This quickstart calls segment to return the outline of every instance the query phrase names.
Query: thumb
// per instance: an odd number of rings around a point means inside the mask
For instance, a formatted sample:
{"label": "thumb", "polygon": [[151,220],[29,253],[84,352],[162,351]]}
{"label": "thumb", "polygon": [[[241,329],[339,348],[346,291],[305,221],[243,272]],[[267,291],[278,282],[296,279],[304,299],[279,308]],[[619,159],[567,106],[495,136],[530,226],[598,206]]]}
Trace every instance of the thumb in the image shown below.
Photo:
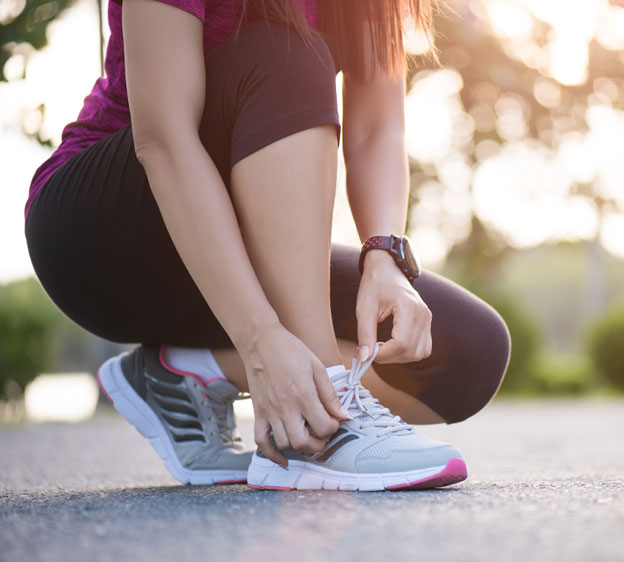
{"label": "thumb", "polygon": [[340,420],[348,420],[353,418],[350,415],[342,406],[335,389],[325,369],[321,370],[315,368],[313,372],[313,376],[319,398],[323,406],[329,415]]}

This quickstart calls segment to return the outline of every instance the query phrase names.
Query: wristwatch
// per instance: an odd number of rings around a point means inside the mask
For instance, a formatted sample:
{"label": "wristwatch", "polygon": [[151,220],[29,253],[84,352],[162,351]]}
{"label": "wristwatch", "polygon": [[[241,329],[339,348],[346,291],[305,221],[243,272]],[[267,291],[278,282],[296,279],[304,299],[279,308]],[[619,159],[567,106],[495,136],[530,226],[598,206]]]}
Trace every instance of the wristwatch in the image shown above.
{"label": "wristwatch", "polygon": [[363,245],[360,255],[359,264],[360,275],[363,271],[364,257],[368,251],[375,249],[384,250],[391,254],[400,269],[410,282],[420,275],[421,269],[418,257],[412,249],[412,244],[407,236],[398,237],[394,235],[388,236],[375,236],[367,239]]}

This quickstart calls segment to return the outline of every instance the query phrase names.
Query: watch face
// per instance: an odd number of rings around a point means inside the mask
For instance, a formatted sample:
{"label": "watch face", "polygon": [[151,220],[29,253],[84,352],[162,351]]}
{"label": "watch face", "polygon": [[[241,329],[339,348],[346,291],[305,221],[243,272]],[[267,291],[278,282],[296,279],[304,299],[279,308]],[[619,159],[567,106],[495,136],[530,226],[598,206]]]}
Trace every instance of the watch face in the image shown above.
{"label": "watch face", "polygon": [[404,236],[401,240],[401,250],[406,263],[410,270],[410,271],[415,278],[420,274],[420,266],[419,261],[415,254],[412,251],[410,242],[408,237]]}

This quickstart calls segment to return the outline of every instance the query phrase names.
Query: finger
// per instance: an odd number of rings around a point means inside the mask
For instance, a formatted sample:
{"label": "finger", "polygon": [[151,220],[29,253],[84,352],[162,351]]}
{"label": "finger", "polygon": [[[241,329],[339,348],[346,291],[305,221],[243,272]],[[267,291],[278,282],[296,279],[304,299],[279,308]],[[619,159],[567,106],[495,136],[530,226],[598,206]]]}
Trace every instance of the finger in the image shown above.
{"label": "finger", "polygon": [[328,414],[323,405],[320,401],[310,401],[306,403],[302,413],[309,426],[309,429],[312,435],[318,437],[319,439],[326,440],[338,430],[339,424],[338,420]]}
{"label": "finger", "polygon": [[[324,368],[313,366],[313,379],[315,384],[318,397],[328,415],[340,420],[348,420],[353,418],[350,415],[342,406],[332,383],[328,376],[327,372]],[[316,434],[321,436],[324,432],[321,427],[316,427],[308,418],[308,422],[316,433],[318,428],[321,432]],[[321,425],[324,419],[321,415]],[[319,422],[318,418],[316,418],[315,422]]]}
{"label": "finger", "polygon": [[325,447],[326,441],[311,435],[305,426],[305,422],[302,417],[298,416],[286,419],[284,425],[290,443],[290,447],[296,451],[312,454],[319,452]]}
{"label": "finger", "polygon": [[397,307],[394,312],[394,317],[392,330],[390,340],[386,341],[379,351],[375,359],[376,363],[387,363],[409,361],[408,353],[417,347],[419,335],[418,331],[410,320],[407,314]]}
{"label": "finger", "polygon": [[290,445],[286,430],[281,420],[277,419],[270,422],[271,428],[275,445],[282,451],[287,450]]}
{"label": "finger", "polygon": [[425,334],[423,333],[418,343],[415,353],[416,360],[421,360],[426,358],[431,355],[432,345],[432,339],[430,333]]}
{"label": "finger", "polygon": [[419,361],[430,356],[432,348],[432,341],[431,328],[432,316],[430,311],[426,306],[422,311],[422,317],[418,323],[417,327],[418,339],[416,346],[413,353],[407,360],[414,360]]}
{"label": "finger", "polygon": [[271,428],[269,424],[266,420],[257,417],[254,424],[254,435],[255,441],[264,456],[265,456],[286,470],[288,466],[288,462],[285,456],[278,450],[270,436],[271,432]]}

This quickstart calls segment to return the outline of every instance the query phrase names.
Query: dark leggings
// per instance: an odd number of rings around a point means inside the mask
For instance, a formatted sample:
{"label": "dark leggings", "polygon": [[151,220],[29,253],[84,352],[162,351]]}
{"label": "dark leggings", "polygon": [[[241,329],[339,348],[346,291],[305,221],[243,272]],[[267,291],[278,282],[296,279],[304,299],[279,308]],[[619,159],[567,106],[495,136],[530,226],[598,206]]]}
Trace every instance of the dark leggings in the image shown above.
{"label": "dark leggings", "polygon": [[[162,220],[144,170],[135,155],[131,124],[76,154],[53,174],[36,198],[27,219],[26,234],[32,262],[44,289],[63,312],[88,331],[112,341],[216,348],[233,346],[231,341],[210,310],[179,257]],[[322,124],[334,124],[340,130],[335,91],[335,71],[331,55],[321,39],[316,39],[313,50],[281,25],[258,22],[250,24],[206,55],[206,102],[199,133],[202,141],[219,170],[228,190],[231,167],[245,156],[283,137]],[[435,273],[425,271],[413,284],[432,311],[433,354],[420,362],[373,366],[386,382],[420,399],[449,423],[463,420],[481,409],[495,395],[508,363],[510,344],[507,328],[495,310],[465,289]],[[357,342],[355,306],[360,279],[357,248],[333,244],[331,255],[331,307],[336,337]],[[379,325],[378,340],[390,339],[392,323],[391,317]],[[221,239],[210,243],[228,243]]]}

